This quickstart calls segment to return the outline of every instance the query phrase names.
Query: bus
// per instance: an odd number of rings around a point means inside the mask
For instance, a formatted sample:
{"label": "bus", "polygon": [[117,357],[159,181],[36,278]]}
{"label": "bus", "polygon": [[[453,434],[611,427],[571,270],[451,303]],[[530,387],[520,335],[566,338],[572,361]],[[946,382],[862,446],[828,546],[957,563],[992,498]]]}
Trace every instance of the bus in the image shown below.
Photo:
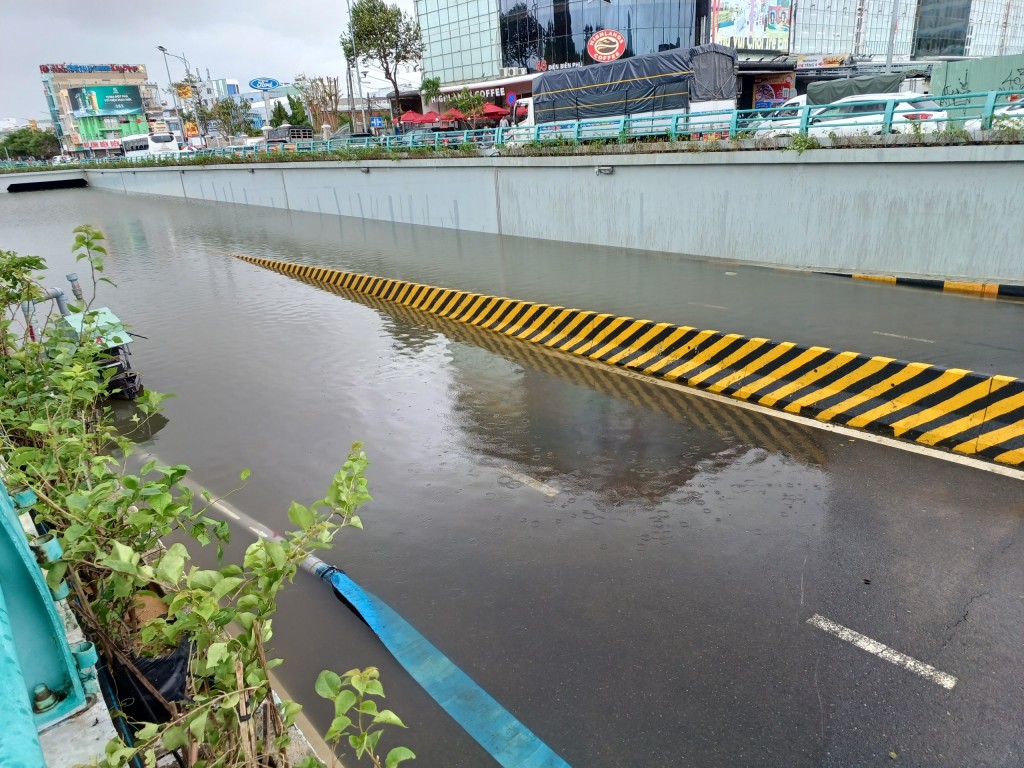
{"label": "bus", "polygon": [[152,159],[170,156],[177,157],[180,153],[176,139],[171,132],[134,136],[129,136],[121,139],[121,146],[125,159]]}

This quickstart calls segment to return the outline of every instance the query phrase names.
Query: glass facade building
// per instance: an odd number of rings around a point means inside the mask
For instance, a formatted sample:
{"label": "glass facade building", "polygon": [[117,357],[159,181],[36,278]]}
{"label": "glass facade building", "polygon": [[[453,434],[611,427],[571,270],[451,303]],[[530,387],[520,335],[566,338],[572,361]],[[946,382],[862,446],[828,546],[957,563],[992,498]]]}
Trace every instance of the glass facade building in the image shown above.
{"label": "glass facade building", "polygon": [[496,77],[501,64],[497,0],[416,0],[416,8],[424,45],[423,61],[425,77],[441,77],[442,83],[472,82]]}
{"label": "glass facade building", "polygon": [[694,45],[695,39],[695,0],[628,0],[621,2],[574,0],[498,0],[502,66],[508,68],[524,68],[531,72],[586,65],[594,62],[587,50],[588,40],[599,30],[615,30],[625,38],[625,49],[622,58]]}
{"label": "glass facade building", "polygon": [[618,31],[626,39],[625,57],[694,45],[697,41],[696,10],[698,2],[706,5],[706,0],[493,0],[415,0],[424,43],[424,72],[427,77],[439,76],[444,84],[479,81],[500,77],[510,69],[522,74],[594,63],[587,51],[587,42],[595,32],[606,29]]}

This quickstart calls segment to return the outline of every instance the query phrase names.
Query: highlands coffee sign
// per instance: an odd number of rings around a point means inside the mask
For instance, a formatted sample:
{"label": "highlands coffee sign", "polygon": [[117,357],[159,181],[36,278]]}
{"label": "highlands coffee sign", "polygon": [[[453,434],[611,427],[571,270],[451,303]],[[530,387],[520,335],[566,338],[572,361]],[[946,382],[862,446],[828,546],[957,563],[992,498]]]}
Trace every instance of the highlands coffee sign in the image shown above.
{"label": "highlands coffee sign", "polygon": [[145,65],[110,64],[92,65],[70,64],[44,64],[39,66],[40,72],[45,74],[50,73],[54,74],[77,73],[111,72],[120,73],[146,73]]}
{"label": "highlands coffee sign", "polygon": [[615,30],[604,29],[594,33],[589,39],[587,45],[587,51],[592,59],[596,62],[608,62],[616,60],[622,56],[626,49],[626,39],[621,33]]}

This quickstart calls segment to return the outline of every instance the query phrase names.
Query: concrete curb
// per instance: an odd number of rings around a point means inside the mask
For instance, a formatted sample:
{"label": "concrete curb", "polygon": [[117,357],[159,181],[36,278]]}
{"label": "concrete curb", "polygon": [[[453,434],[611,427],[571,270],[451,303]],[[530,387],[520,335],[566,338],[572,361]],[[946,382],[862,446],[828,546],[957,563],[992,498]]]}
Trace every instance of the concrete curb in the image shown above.
{"label": "concrete curb", "polygon": [[987,376],[970,371],[743,336],[436,287],[315,266],[232,253],[237,258],[285,274],[346,289],[610,365],[791,413],[1015,466],[1024,464],[1024,381],[1004,376]]}
{"label": "concrete curb", "polygon": [[881,275],[824,271],[813,271],[817,274],[870,281],[971,295],[986,298],[1011,298],[1024,299],[1024,285],[981,282],[971,282]]}

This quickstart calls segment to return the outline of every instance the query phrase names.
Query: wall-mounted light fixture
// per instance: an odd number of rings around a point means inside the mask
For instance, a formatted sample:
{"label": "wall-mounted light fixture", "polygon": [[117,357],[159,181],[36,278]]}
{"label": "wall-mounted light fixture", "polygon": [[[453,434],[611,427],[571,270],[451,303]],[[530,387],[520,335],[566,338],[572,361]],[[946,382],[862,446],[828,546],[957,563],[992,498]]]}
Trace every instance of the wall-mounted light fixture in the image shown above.
{"label": "wall-mounted light fixture", "polygon": [[370,169],[366,167],[359,168],[362,173],[367,174],[370,172]]}
{"label": "wall-mounted light fixture", "polygon": [[613,174],[614,170],[613,166],[596,166],[594,170],[596,175],[609,175]]}
{"label": "wall-mounted light fixture", "polygon": [[247,170],[250,174],[254,174],[255,170],[251,168]]}

